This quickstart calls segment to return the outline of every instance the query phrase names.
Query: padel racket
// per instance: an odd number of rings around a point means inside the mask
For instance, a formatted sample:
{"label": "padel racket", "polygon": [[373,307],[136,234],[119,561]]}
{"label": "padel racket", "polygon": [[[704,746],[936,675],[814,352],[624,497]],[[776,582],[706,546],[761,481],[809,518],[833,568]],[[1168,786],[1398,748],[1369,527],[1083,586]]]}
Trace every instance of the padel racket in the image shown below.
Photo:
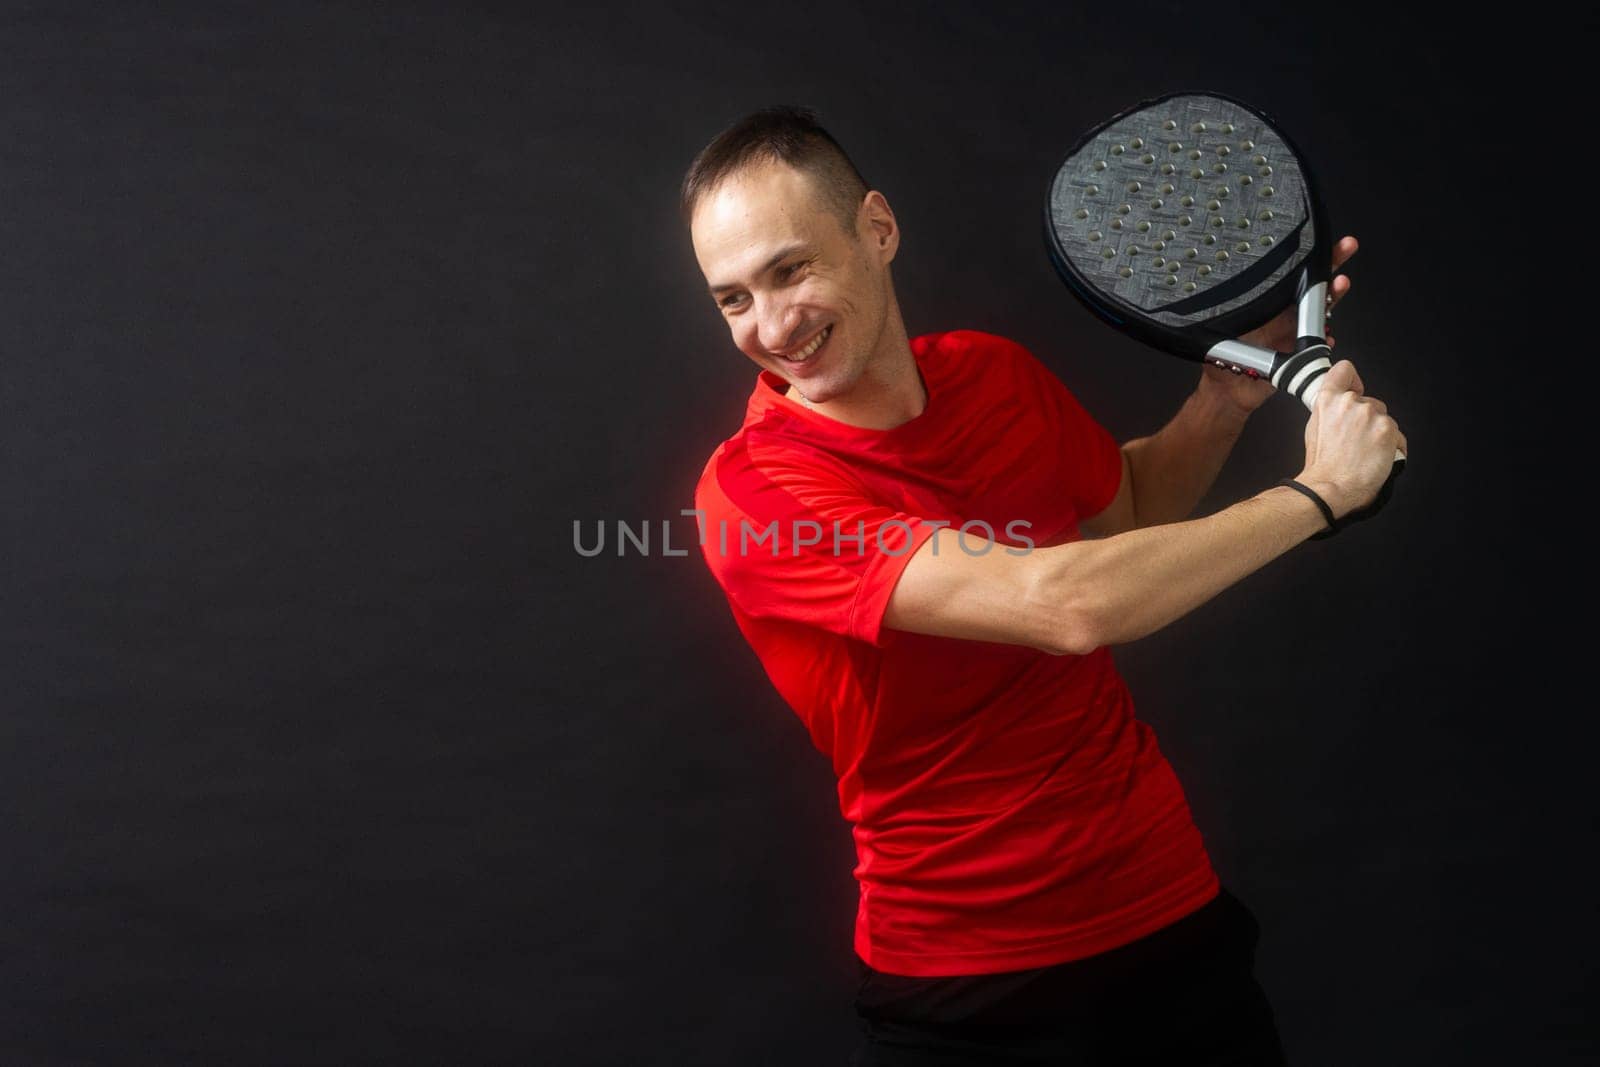
{"label": "padel racket", "polygon": [[[1332,266],[1332,237],[1306,158],[1267,115],[1235,99],[1214,93],[1179,92],[1144,101],[1089,129],[1073,146],[1051,180],[1045,207],[1045,235],[1052,262],[1069,289],[1102,319],[1163,352],[1268,380],[1311,408],[1332,361],[1325,337],[1325,311]],[[1256,329],[1281,312],[1293,300],[1297,309],[1297,339],[1291,352],[1278,352],[1239,341],[1236,335]],[[1387,501],[1406,458],[1398,449],[1389,477],[1371,504],[1340,519],[1340,527],[1376,514]]]}

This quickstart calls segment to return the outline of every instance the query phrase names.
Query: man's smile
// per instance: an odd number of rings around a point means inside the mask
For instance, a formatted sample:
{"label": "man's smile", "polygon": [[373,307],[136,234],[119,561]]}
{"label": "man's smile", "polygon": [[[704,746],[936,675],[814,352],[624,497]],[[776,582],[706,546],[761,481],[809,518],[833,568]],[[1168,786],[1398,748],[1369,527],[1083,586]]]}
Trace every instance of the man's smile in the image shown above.
{"label": "man's smile", "polygon": [[831,336],[832,323],[825,327],[805,345],[791,354],[778,354],[780,359],[787,363],[794,364],[803,364],[816,354],[826,340]]}

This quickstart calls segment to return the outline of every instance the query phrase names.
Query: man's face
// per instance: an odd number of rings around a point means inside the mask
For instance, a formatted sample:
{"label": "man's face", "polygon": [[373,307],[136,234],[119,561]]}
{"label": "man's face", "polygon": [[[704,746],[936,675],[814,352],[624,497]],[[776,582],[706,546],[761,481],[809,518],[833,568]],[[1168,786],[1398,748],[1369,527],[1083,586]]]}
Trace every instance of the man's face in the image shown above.
{"label": "man's face", "polygon": [[782,377],[814,404],[846,395],[884,343],[886,316],[892,299],[887,268],[897,246],[898,233],[878,194],[870,194],[857,216],[854,232],[847,232],[814,191],[810,177],[781,163],[762,163],[735,174],[699,202],[690,225],[698,262],[737,347],[758,365]]}

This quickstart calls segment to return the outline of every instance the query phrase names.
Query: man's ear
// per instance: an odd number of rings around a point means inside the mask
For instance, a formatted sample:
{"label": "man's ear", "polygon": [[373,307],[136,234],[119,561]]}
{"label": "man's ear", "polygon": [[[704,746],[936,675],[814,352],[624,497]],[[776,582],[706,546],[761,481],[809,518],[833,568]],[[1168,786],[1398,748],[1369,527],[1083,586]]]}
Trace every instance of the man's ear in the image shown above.
{"label": "man's ear", "polygon": [[898,247],[899,229],[891,208],[883,194],[875,190],[868,193],[862,205],[869,239],[874,250],[885,254],[885,263],[893,259]]}

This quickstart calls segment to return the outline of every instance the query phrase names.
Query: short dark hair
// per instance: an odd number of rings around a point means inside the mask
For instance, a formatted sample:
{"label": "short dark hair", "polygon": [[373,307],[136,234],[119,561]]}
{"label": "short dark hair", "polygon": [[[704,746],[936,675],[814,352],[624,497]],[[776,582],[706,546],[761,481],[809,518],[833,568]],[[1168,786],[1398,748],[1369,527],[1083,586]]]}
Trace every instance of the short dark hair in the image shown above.
{"label": "short dark hair", "polygon": [[858,208],[870,188],[839,143],[818,123],[816,114],[807,107],[779,104],[753,112],[720,132],[695,158],[683,180],[679,204],[683,221],[687,226],[700,199],[727,178],[751,164],[766,161],[781,162],[811,176],[826,208],[838,219],[847,234],[854,235]]}

